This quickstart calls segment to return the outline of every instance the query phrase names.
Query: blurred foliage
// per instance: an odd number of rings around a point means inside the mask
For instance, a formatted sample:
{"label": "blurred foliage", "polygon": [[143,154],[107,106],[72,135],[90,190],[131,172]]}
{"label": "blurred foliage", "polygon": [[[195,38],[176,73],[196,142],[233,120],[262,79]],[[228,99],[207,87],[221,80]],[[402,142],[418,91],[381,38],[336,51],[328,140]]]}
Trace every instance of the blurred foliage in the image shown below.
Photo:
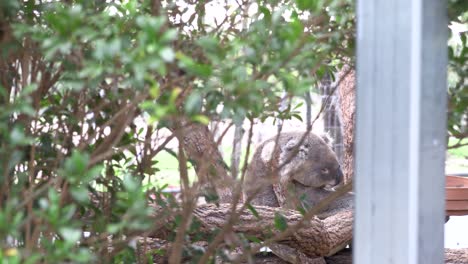
{"label": "blurred foliage", "polygon": [[468,1],[451,0],[448,8],[451,24],[451,34],[448,47],[449,60],[448,69],[448,136],[451,140],[447,143],[449,148],[457,148],[467,146],[468,144],[464,139],[468,138],[468,40]]}
{"label": "blurred foliage", "polygon": [[448,74],[449,78],[448,89],[448,97],[449,101],[448,106],[448,136],[454,138],[458,139],[458,142],[452,145],[450,143],[448,147],[454,147],[466,144],[461,142],[463,139],[468,137],[468,62],[468,52],[467,31],[457,36],[453,37],[454,41],[449,46],[449,57]]}
{"label": "blurred foliage", "polygon": [[[132,263],[138,260],[137,241],[164,226],[172,232],[167,237],[174,242],[177,236],[176,229],[184,228],[184,202],[162,188],[150,188],[143,183],[157,182],[161,165],[153,158],[164,149],[167,137],[176,136],[177,126],[188,122],[206,124],[212,121],[226,120],[231,121],[300,118],[294,105],[278,110],[283,93],[291,100],[311,90],[326,73],[338,71],[345,58],[352,58],[354,50],[354,8],[351,0],[241,1],[154,1],[144,0],[102,1],[75,0],[61,1],[36,1],[2,0],[0,6],[0,256],[2,263]],[[449,91],[454,99],[449,126],[450,134],[463,133],[460,121],[466,117],[466,36],[461,38],[462,46],[451,47],[450,69],[457,75]],[[195,221],[186,227],[181,254],[195,261],[205,254],[224,256],[222,250],[207,252],[192,243],[198,240],[212,240],[218,230],[208,237],[199,234],[199,224]],[[467,13],[457,12],[464,1],[451,1],[451,14],[458,19]],[[281,230],[288,226],[278,214],[274,226]],[[237,238],[241,246],[248,246],[249,237],[241,235]],[[155,217],[153,207],[162,208]],[[180,166],[181,177],[185,166]]]}
{"label": "blurred foliage", "polygon": [[[466,8],[464,12],[457,13],[459,16],[452,22],[451,29],[451,36],[449,41],[448,50],[449,57],[448,72],[448,138],[457,139],[455,143],[453,141],[448,144],[448,148],[458,148],[468,144],[462,140],[468,137],[468,51],[468,43],[467,39],[468,31],[468,12]],[[466,3],[464,7],[468,7]],[[463,4],[457,3],[461,6]]]}
{"label": "blurred foliage", "polygon": [[[184,223],[183,203],[173,195],[156,186],[161,165],[154,157],[165,148],[165,138],[174,134],[178,125],[188,122],[207,124],[213,120],[233,120],[300,117],[293,106],[279,112],[280,97],[285,91],[289,99],[300,96],[312,88],[325,73],[338,70],[342,57],[352,57],[354,42],[354,13],[351,1],[243,1],[240,5],[236,2],[127,0],[123,1],[31,1],[8,0],[0,2],[0,186],[0,238],[0,259],[9,263],[56,263],[69,262],[130,263],[138,261],[137,240],[164,226],[173,232],[168,239],[177,240],[176,230]],[[195,261],[205,254],[217,254],[223,258],[223,251],[207,252],[191,243],[200,239],[211,241],[212,237],[200,237],[196,220],[188,228],[181,254]],[[154,205],[162,209],[157,216],[152,215]],[[279,217],[276,226],[282,230],[285,226]],[[248,239],[241,235],[240,240],[248,247]]]}

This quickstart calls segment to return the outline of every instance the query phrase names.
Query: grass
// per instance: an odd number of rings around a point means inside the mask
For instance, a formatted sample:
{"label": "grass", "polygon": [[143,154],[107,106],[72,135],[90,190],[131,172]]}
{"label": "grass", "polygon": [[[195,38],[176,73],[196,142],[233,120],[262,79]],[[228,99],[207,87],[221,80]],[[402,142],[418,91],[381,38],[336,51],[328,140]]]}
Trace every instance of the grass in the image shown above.
{"label": "grass", "polygon": [[[171,187],[175,187],[180,185],[180,176],[177,158],[172,155],[166,151],[162,151],[156,155],[155,158],[158,162],[156,166],[159,170],[154,177],[150,177],[148,185],[150,187],[161,187],[167,184],[167,185]],[[195,171],[192,165],[188,162],[188,173],[189,179],[192,183],[196,176]]]}
{"label": "grass", "polygon": [[[160,187],[167,184],[168,186],[175,187],[180,185],[180,175],[178,167],[178,159],[166,151],[162,151],[154,157],[158,161],[157,166],[160,171],[157,172],[155,176],[150,178],[149,183],[147,183],[147,187]],[[229,168],[231,164],[232,146],[223,146],[223,150],[224,160]],[[192,183],[196,178],[196,174],[193,167],[189,162],[189,179]],[[241,156],[241,160],[240,164],[242,169],[244,163],[246,152],[244,148]],[[252,156],[254,149],[252,149],[251,152],[250,157]]]}
{"label": "grass", "polygon": [[[448,149],[447,164],[447,171],[457,171],[468,172],[468,146],[464,146],[460,147],[451,149]],[[455,145],[456,144],[460,142],[458,140],[454,138],[450,138],[449,141],[449,146]],[[463,144],[464,144],[468,143],[468,139],[464,139],[459,143]]]}
{"label": "grass", "polygon": [[[451,149],[448,149],[448,153],[446,163],[446,172],[449,173],[467,173],[468,171],[468,146],[464,146],[460,147]],[[449,142],[449,146],[454,145],[458,143],[458,140],[454,138],[450,138]],[[468,143],[468,139],[464,139],[461,143]]]}
{"label": "grass", "polygon": [[[467,146],[457,147],[459,148],[449,149],[448,151],[451,156],[459,158],[464,158],[464,159],[468,158],[468,144]],[[450,138],[449,142],[449,146],[454,145],[458,143],[458,140],[454,138]],[[461,141],[461,144],[466,144],[468,143],[468,139],[465,139]]]}

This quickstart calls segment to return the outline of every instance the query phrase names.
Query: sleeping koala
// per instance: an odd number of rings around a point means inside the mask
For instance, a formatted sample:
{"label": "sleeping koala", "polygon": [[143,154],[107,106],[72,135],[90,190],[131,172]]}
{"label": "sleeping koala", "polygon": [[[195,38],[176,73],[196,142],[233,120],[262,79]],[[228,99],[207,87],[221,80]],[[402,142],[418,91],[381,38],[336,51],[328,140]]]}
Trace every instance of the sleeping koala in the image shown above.
{"label": "sleeping koala", "polygon": [[[246,199],[252,199],[251,204],[294,209],[300,208],[309,209],[333,192],[330,188],[340,184],[343,180],[343,174],[336,156],[330,147],[331,141],[326,137],[321,137],[311,133],[307,134],[300,145],[304,133],[298,132],[294,133],[285,133],[267,140],[258,147],[249,166],[244,183],[244,195]],[[325,263],[324,257],[311,258],[285,244],[278,243],[269,246],[273,253],[282,259],[290,263]],[[333,202],[317,216],[323,219],[336,213],[341,210],[353,208],[353,199],[352,194],[346,194]],[[276,139],[278,143],[275,147]]]}
{"label": "sleeping koala", "polygon": [[[299,147],[298,144],[305,133],[297,132],[280,134],[276,148],[275,146],[276,136],[264,142],[257,148],[247,172],[244,184],[244,196],[252,198],[251,204],[294,209],[301,207],[305,209],[311,208],[331,192],[331,188],[343,182],[343,174],[336,156],[330,146],[330,140],[325,137],[321,137],[312,133],[307,134]],[[334,202],[319,216],[326,217],[334,213],[339,209],[352,207],[352,197],[348,195]]]}

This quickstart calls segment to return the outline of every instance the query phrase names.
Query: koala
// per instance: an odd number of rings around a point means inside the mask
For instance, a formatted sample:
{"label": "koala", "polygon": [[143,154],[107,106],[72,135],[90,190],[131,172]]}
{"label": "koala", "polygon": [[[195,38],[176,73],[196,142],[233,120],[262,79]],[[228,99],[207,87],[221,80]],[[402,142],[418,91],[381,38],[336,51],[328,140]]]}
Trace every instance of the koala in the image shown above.
{"label": "koala", "polygon": [[[319,136],[312,133],[305,134],[298,131],[291,133],[285,133],[267,140],[258,147],[248,168],[244,182],[244,199],[252,199],[250,204],[293,209],[303,208],[307,211],[334,191],[330,188],[343,183],[343,173],[336,156],[331,147],[331,140],[325,136]],[[326,263],[323,258],[311,259],[287,245],[281,244],[274,244],[269,247],[278,257],[290,263]],[[318,215],[319,218],[325,218],[335,214],[342,209],[351,209],[353,205],[353,198],[351,194],[346,194],[333,202]]]}
{"label": "koala", "polygon": [[[267,140],[259,146],[254,154],[252,161],[247,171],[244,183],[244,192],[245,198],[251,198],[251,204],[294,209],[301,208],[307,209],[312,207],[332,192],[332,188],[343,182],[343,173],[337,158],[330,145],[332,141],[325,137],[319,136],[313,133],[308,133],[300,146],[298,145],[305,133],[299,132],[284,133]],[[323,218],[333,214],[340,209],[352,207],[352,197],[348,195],[329,205],[319,217]],[[277,139],[277,147],[275,143]]]}

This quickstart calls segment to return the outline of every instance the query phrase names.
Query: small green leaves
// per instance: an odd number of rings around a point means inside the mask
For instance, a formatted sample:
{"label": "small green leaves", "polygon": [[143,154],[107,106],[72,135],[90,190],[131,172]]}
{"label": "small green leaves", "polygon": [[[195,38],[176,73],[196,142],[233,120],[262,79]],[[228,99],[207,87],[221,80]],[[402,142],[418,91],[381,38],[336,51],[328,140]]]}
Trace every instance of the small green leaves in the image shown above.
{"label": "small green leaves", "polygon": [[250,204],[248,204],[247,207],[250,212],[258,219],[260,218],[260,217],[256,209]]}
{"label": "small green leaves", "polygon": [[185,112],[188,114],[194,114],[199,113],[201,112],[203,100],[200,93],[196,91],[194,92],[193,92],[188,96],[184,105]]}
{"label": "small green leaves", "polygon": [[18,126],[15,126],[11,132],[10,136],[10,140],[11,144],[20,146],[24,146],[28,145],[32,143],[32,138],[29,137],[25,135],[24,131]]}
{"label": "small green leaves", "polygon": [[191,115],[191,120],[197,123],[203,124],[204,125],[208,125],[210,121],[210,120],[207,116],[203,115],[193,115],[192,117]]}
{"label": "small green leaves", "polygon": [[162,26],[166,23],[166,20],[164,16],[156,17],[154,17],[146,15],[141,15],[136,18],[136,24],[142,29],[146,30],[150,32],[156,32],[160,30]]}
{"label": "small green leaves", "polygon": [[74,199],[78,202],[83,203],[81,204],[86,204],[89,202],[89,198],[88,191],[87,189],[81,186],[73,186],[70,191],[71,194]]}
{"label": "small green leaves", "polygon": [[281,213],[277,212],[275,213],[274,222],[275,228],[279,230],[279,231],[283,231],[287,229],[288,225],[287,223],[287,219]]}
{"label": "small green leaves", "polygon": [[[148,201],[159,204],[157,220],[173,228],[180,227],[186,221],[178,196],[154,187],[176,185],[181,180],[166,173],[167,166],[177,167],[177,158],[166,162],[154,157],[178,121],[208,124],[213,120],[229,123],[242,124],[247,120],[286,119],[302,119],[301,107],[297,106],[297,99],[315,86],[320,77],[335,67],[342,56],[352,57],[353,8],[340,8],[337,3],[320,0],[284,2],[254,1],[252,7],[227,6],[212,19],[211,4],[204,1],[173,1],[169,4],[136,0],[114,1],[36,1],[0,0],[6,25],[4,49],[0,51],[2,58],[17,63],[15,67],[5,68],[5,81],[0,88],[0,173],[6,200],[0,210],[0,237],[12,238],[18,246],[32,243],[29,251],[18,248],[0,250],[0,258],[12,263],[42,262],[46,263],[81,262],[131,263],[136,261],[135,240],[124,240],[150,233],[155,224],[154,211],[148,205]],[[214,238],[221,229],[215,229],[207,238],[199,223],[193,220],[183,240],[190,243]],[[265,238],[287,228],[286,218],[278,212],[272,225],[267,226]],[[195,260],[208,251],[184,243],[182,254]],[[242,247],[250,247],[250,241],[261,244],[261,239],[239,235]],[[286,109],[277,109],[285,92],[290,100]],[[216,250],[207,263],[224,257],[222,250]],[[190,163],[189,182],[196,181],[196,171]],[[216,192],[205,197],[208,202],[219,203]],[[212,177],[219,171],[209,164],[206,176]],[[113,247],[112,257],[106,255],[109,236]],[[255,207],[248,205],[249,214],[261,218]],[[100,147],[107,147],[102,155],[92,156]],[[323,25],[315,22],[315,18],[325,18]],[[456,109],[467,105],[459,102]],[[459,55],[454,49],[451,58]],[[177,232],[169,233],[171,240]]]}
{"label": "small green leaves", "polygon": [[124,176],[123,182],[125,189],[129,191],[130,192],[135,192],[140,186],[138,182],[137,182],[135,178],[128,174]]}
{"label": "small green leaves", "polygon": [[181,52],[177,52],[176,55],[177,60],[178,59],[179,63],[179,67],[183,68],[184,69],[188,72],[192,74],[201,78],[206,78],[210,76],[212,72],[212,67],[209,65],[195,62],[193,59],[187,56]]}
{"label": "small green leaves", "polygon": [[172,62],[174,60],[175,56],[175,54],[171,47],[163,47],[159,52],[159,54],[164,61],[167,62]]}
{"label": "small green leaves", "polygon": [[253,236],[246,236],[246,238],[250,241],[254,243],[258,243],[259,244],[263,242],[258,238]]}
{"label": "small green leaves", "polygon": [[80,237],[81,239],[82,230],[75,228],[67,227],[63,227],[59,229],[59,233],[65,240],[66,241],[71,244],[74,244],[79,241]]}
{"label": "small green leaves", "polygon": [[176,40],[176,39],[178,35],[177,31],[174,29],[168,29],[163,33],[161,37],[161,41],[164,43],[168,43],[172,41]]}
{"label": "small green leaves", "polygon": [[66,160],[64,166],[64,173],[68,176],[72,175],[75,176],[84,175],[87,169],[89,161],[89,155],[84,153],[81,153],[77,151],[74,151],[71,156],[71,157]]}
{"label": "small green leaves", "polygon": [[320,6],[320,0],[295,0],[296,3],[298,8],[303,11],[309,11],[313,12],[317,11]]}

